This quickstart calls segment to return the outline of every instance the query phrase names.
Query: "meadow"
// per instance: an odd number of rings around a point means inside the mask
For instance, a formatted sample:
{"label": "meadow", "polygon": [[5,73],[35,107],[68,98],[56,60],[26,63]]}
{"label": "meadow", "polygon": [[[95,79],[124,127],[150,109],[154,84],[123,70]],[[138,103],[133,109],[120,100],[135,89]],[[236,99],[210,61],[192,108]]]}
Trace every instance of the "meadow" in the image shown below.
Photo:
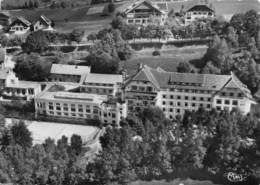
{"label": "meadow", "polygon": [[142,63],[149,66],[153,68],[161,67],[163,69],[167,71],[171,71],[172,72],[177,71],[177,67],[180,62],[189,62],[190,60],[199,59],[204,55],[207,49],[207,46],[188,46],[181,48],[171,47],[163,48],[159,50],[161,55],[159,56],[154,56],[152,55],[153,49],[147,49],[139,51],[135,51],[132,58],[128,60],[123,62],[122,67],[127,70],[127,74],[130,75],[134,74],[136,71],[137,67],[139,63]]}

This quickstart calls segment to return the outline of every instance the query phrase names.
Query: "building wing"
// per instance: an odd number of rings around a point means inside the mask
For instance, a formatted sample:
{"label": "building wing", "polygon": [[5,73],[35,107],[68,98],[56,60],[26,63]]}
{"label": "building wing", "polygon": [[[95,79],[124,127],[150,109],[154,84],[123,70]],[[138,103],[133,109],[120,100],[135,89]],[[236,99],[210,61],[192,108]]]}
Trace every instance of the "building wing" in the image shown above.
{"label": "building wing", "polygon": [[52,64],[51,70],[50,73],[53,74],[75,75],[81,75],[85,74],[90,73],[90,67],[88,66],[69,65],[61,64]]}

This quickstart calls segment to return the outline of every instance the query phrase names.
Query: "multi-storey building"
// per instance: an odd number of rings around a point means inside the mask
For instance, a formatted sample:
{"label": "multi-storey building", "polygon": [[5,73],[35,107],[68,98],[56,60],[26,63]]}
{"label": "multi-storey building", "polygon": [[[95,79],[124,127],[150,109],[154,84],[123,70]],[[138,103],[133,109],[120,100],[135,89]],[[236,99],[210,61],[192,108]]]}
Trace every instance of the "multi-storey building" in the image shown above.
{"label": "multi-storey building", "polygon": [[126,117],[127,107],[124,102],[113,101],[109,100],[106,95],[101,95],[84,93],[62,92],[61,91],[55,92],[46,91],[38,95],[35,99],[35,109],[37,115],[44,115],[63,118],[74,119],[99,120],[104,123],[111,124],[119,125],[120,120]]}
{"label": "multi-storey building", "polygon": [[70,82],[79,83],[86,78],[86,75],[90,73],[90,67],[86,66],[69,65],[61,64],[52,64],[52,65],[49,77],[48,78],[49,81],[62,82]]}
{"label": "multi-storey building", "polygon": [[154,24],[164,25],[165,22],[167,18],[167,13],[159,7],[156,3],[152,2],[149,0],[138,0],[133,2],[127,3],[120,8],[119,12],[123,13],[125,17],[126,21],[126,23],[131,24],[145,25],[153,23]]}
{"label": "multi-storey building", "polygon": [[161,69],[153,69],[147,66],[142,66],[135,75],[127,81],[125,88],[125,97],[128,107],[129,112],[132,111],[138,111],[145,106],[154,105],[160,107],[163,111],[168,119],[173,119],[177,115],[183,115],[186,110],[192,111],[202,107],[208,110],[215,108],[218,110],[231,110],[235,108],[239,109],[242,113],[246,114],[250,111],[251,105],[254,102],[250,92],[245,85],[241,83],[233,73],[229,75],[196,74],[192,73],[187,73],[167,72]]}
{"label": "multi-storey building", "polygon": [[80,91],[83,92],[95,94],[106,95],[112,96],[113,97],[120,94],[121,92],[122,87],[123,83],[123,76],[119,74],[104,74],[91,73],[87,74],[85,79],[81,85],[80,87]]}
{"label": "multi-storey building", "polygon": [[32,100],[35,96],[41,92],[41,84],[37,83],[39,82],[23,81],[19,80],[15,75],[14,72],[8,69],[1,69],[0,72],[0,80],[1,98],[4,99],[8,99],[10,100],[19,98],[18,99],[29,101]]}
{"label": "multi-storey building", "polygon": [[185,25],[189,25],[192,22],[198,19],[213,18],[215,17],[215,11],[206,5],[204,4],[198,4],[200,5],[196,5],[190,8],[186,11],[185,18]]}

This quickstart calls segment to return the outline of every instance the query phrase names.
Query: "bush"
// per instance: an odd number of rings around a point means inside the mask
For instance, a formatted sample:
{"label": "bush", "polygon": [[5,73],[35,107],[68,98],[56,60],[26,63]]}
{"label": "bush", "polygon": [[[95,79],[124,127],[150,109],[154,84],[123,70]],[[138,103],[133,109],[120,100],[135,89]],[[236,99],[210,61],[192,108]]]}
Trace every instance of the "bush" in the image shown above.
{"label": "bush", "polygon": [[156,50],[151,54],[154,56],[160,56],[161,55],[160,51]]}
{"label": "bush", "polygon": [[114,3],[110,3],[108,6],[108,9],[109,13],[113,13],[115,10],[115,4]]}

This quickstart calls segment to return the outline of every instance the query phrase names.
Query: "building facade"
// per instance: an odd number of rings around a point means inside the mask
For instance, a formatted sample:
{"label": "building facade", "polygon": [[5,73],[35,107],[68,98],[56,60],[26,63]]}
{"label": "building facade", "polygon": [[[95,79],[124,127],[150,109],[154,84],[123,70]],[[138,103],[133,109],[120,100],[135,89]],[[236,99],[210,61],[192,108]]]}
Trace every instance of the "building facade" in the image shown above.
{"label": "building facade", "polygon": [[86,75],[90,73],[90,67],[86,66],[69,65],[61,64],[52,64],[52,65],[49,77],[48,76],[48,81],[59,82],[68,82],[79,83],[83,80],[85,79]]}
{"label": "building facade", "polygon": [[0,78],[1,94],[1,98],[4,99],[9,100],[18,99],[28,101],[30,101],[35,98],[35,96],[39,94],[41,91],[41,86],[38,82],[22,81],[17,78],[14,73],[14,72],[8,69],[3,69],[1,70],[0,71]]}
{"label": "building facade", "polygon": [[152,2],[148,0],[138,0],[133,3],[125,5],[120,12],[121,12],[124,14],[126,21],[127,24],[133,24],[142,25],[155,24],[164,25],[166,21],[167,17],[167,12],[161,9],[160,8],[157,4]]}
{"label": "building facade", "polygon": [[36,114],[39,115],[49,116],[62,118],[73,119],[96,120],[100,120],[102,123],[119,125],[121,119],[125,118],[127,111],[127,107],[124,102],[120,103],[115,100],[112,104],[109,100],[107,96],[103,95],[92,94],[84,93],[62,92],[51,92],[45,91],[35,98],[35,106]]}
{"label": "building facade", "polygon": [[80,90],[81,92],[90,93],[94,94],[107,95],[111,97],[120,96],[121,92],[122,92],[123,80],[123,75],[117,74],[102,74],[91,73],[87,74],[85,79],[82,84],[81,83]]}
{"label": "building facade", "polygon": [[239,109],[244,114],[248,113],[251,108],[251,104],[254,102],[250,92],[245,85],[241,83],[233,73],[230,75],[221,75],[201,74],[185,73],[167,72],[160,69],[153,69],[147,66],[142,66],[134,76],[127,81],[125,88],[125,98],[128,105],[128,111],[138,111],[146,106],[153,105],[160,107],[165,114],[166,118],[173,119],[178,115],[183,115],[187,111],[194,111],[202,107],[207,110],[214,108],[218,110],[231,110],[235,108]]}
{"label": "building facade", "polygon": [[196,5],[192,7],[186,11],[185,16],[185,25],[188,25],[194,21],[198,19],[211,19],[215,17],[215,11],[206,5]]}

